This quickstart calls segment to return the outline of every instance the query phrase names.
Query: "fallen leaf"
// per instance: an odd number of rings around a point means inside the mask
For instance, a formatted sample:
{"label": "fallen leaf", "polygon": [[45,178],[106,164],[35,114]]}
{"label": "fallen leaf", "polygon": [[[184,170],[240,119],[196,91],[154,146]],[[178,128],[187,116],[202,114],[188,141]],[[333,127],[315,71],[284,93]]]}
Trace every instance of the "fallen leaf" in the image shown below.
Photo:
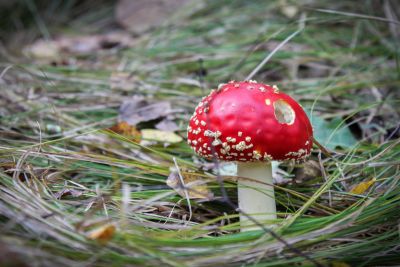
{"label": "fallen leaf", "polygon": [[185,190],[190,200],[191,199],[210,199],[213,197],[213,193],[209,190],[207,186],[197,175],[184,173],[182,176],[184,182],[184,186],[183,186],[178,172],[175,170],[171,172],[166,181],[166,184],[170,187],[182,197],[186,198]]}
{"label": "fallen leaf", "polygon": [[329,149],[333,150],[338,147],[347,149],[355,145],[357,141],[346,124],[344,124],[340,118],[336,118],[328,121],[313,113],[311,117],[309,112],[307,112],[311,122],[314,129],[314,136],[317,141],[322,145]]}
{"label": "fallen leaf", "polygon": [[361,182],[353,187],[349,193],[356,194],[360,195],[364,193],[376,182],[376,178],[374,178],[368,181]]}
{"label": "fallen leaf", "polygon": [[163,131],[168,131],[173,132],[179,130],[179,126],[172,120],[168,118],[166,118],[164,119],[155,125],[156,128]]}
{"label": "fallen leaf", "polygon": [[82,195],[83,193],[83,191],[77,190],[75,189],[65,188],[55,193],[54,196],[58,199],[60,199],[66,196],[78,197]]}
{"label": "fallen leaf", "polygon": [[116,229],[115,225],[111,224],[107,224],[92,231],[88,233],[87,237],[90,239],[95,240],[102,244],[104,244],[106,243],[114,236]]}
{"label": "fallen leaf", "polygon": [[58,125],[54,124],[46,124],[46,131],[51,134],[58,134],[62,132],[62,128]]}
{"label": "fallen leaf", "polygon": [[129,0],[119,0],[115,9],[115,13],[116,21],[128,30],[137,34],[142,33],[150,29],[155,27],[160,26],[166,22],[176,11],[190,1],[186,0],[137,0],[133,1]]}
{"label": "fallen leaf", "polygon": [[294,181],[298,184],[309,184],[319,182],[322,180],[322,175],[320,167],[317,161],[312,160],[308,160],[301,166],[296,168],[295,171],[295,177]]}
{"label": "fallen leaf", "polygon": [[109,130],[124,136],[125,137],[135,142],[140,142],[141,138],[141,134],[139,130],[138,130],[133,126],[124,121],[122,121],[110,128],[109,129]]}
{"label": "fallen leaf", "polygon": [[178,143],[182,141],[183,139],[182,137],[174,133],[175,132],[164,131],[153,129],[143,129],[142,131],[141,129],[142,137],[145,141],[146,140],[162,142],[167,143]]}
{"label": "fallen leaf", "polygon": [[166,116],[172,112],[171,105],[169,102],[165,101],[154,103],[149,103],[144,97],[135,95],[129,99],[124,101],[121,106],[119,110],[119,116],[118,121],[124,121],[131,125],[135,125],[139,123],[156,119]]}
{"label": "fallen leaf", "polygon": [[286,0],[281,0],[279,1],[280,9],[281,13],[287,17],[289,18],[293,18],[298,12],[299,10],[297,6],[288,4]]}
{"label": "fallen leaf", "polygon": [[77,54],[86,54],[94,52],[98,50],[104,49],[108,49],[116,47],[132,47],[135,43],[134,39],[128,34],[123,32],[109,32],[111,33],[92,35],[66,36],[62,36],[56,39],[55,42],[59,47],[63,51],[70,53]]}
{"label": "fallen leaf", "polygon": [[[0,259],[1,265],[4,266],[13,267],[11,266],[18,267],[27,267],[31,266],[32,262],[28,263],[29,261],[29,257],[24,257],[22,253],[23,250],[19,249],[18,249],[5,241],[2,240],[0,243],[0,252],[1,250]],[[4,2],[6,1],[0,1],[0,4],[9,2],[10,1]]]}
{"label": "fallen leaf", "polygon": [[46,40],[40,39],[24,48],[24,53],[37,59],[55,60],[59,59],[61,52],[81,55],[82,54],[88,54],[104,49],[108,49],[116,47],[130,47],[134,45],[135,41],[131,35],[125,32],[112,32],[104,34],[91,35],[61,36],[57,37],[53,40]]}
{"label": "fallen leaf", "polygon": [[344,262],[338,261],[332,261],[331,266],[334,267],[350,267],[352,266]]}
{"label": "fallen leaf", "polygon": [[76,54],[87,54],[95,51],[99,49],[100,47],[100,41],[98,36],[94,35],[92,36],[80,36],[62,37],[57,40],[56,43],[60,48],[61,49],[65,52]]}
{"label": "fallen leaf", "polygon": [[27,55],[40,60],[53,60],[59,58],[60,48],[54,41],[40,40],[39,40],[24,48],[24,53]]}

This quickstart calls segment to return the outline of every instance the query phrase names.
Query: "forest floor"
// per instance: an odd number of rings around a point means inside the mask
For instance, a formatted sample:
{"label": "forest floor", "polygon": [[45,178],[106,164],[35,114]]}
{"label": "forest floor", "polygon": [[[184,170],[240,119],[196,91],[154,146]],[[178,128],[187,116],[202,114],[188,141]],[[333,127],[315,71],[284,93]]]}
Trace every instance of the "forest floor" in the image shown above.
{"label": "forest floor", "polygon": [[[28,1],[1,8],[0,56],[0,245],[2,266],[241,266],[394,266],[400,262],[400,123],[400,4],[395,1],[257,1],[194,1],[166,14],[150,4],[144,6],[140,15],[127,18],[120,14],[126,7],[104,0],[100,1],[55,1],[49,4],[44,1]],[[221,83],[244,79],[268,56],[272,56],[253,77],[257,81],[274,84],[300,102],[310,117],[319,146],[315,145],[310,159],[302,164],[284,163],[274,164],[274,173],[278,220],[265,222],[266,230],[240,232],[239,215],[231,204],[237,205],[237,181],[234,164],[209,162],[197,157],[185,140],[188,121],[200,99]],[[190,188],[179,186],[179,174],[184,183],[202,181],[206,183]],[[163,17],[162,23],[153,21],[154,17]]]}

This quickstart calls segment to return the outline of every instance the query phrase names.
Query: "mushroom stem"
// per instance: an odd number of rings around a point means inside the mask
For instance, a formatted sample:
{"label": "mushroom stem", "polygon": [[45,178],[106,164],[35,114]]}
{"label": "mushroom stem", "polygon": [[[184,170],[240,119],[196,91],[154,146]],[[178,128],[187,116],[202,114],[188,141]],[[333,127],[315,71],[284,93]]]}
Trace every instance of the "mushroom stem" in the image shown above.
{"label": "mushroom stem", "polygon": [[[276,208],[273,184],[272,171],[271,163],[263,162],[238,162],[237,172],[239,177],[252,179],[252,181],[238,178],[238,197],[240,210],[249,215],[261,223],[265,223],[266,220],[271,220],[276,219]],[[258,227],[245,227],[252,224],[253,224],[246,216],[242,215],[240,217],[241,231],[257,230],[261,228]]]}

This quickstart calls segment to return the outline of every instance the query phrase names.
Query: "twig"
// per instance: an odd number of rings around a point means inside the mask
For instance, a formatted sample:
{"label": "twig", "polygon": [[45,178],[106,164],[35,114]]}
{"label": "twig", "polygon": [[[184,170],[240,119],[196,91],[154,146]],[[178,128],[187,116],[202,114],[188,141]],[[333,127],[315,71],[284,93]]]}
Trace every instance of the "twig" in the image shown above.
{"label": "twig", "polygon": [[313,137],[313,141],[315,145],[319,148],[324,155],[330,158],[332,158],[333,157],[330,151],[329,151],[315,139],[314,135]]}

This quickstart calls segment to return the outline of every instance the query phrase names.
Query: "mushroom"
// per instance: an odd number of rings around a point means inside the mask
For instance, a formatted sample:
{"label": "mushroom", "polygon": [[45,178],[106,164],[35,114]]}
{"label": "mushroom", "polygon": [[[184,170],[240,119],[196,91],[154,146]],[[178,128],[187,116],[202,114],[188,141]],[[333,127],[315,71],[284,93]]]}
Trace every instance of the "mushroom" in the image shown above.
{"label": "mushroom", "polygon": [[241,230],[247,230],[259,229],[257,227],[247,227],[250,223],[246,214],[250,215],[259,222],[276,219],[276,207],[274,193],[271,164],[272,160],[281,161],[292,160],[299,162],[307,158],[311,151],[313,130],[307,115],[299,104],[289,96],[280,92],[277,86],[271,86],[250,80],[239,82],[232,81],[226,84],[220,85],[217,90],[212,90],[210,94],[202,99],[190,120],[188,127],[188,143],[198,155],[208,159],[217,158],[221,160],[237,162],[237,173],[240,178],[238,182],[238,195],[239,209],[244,213],[240,216]]}

